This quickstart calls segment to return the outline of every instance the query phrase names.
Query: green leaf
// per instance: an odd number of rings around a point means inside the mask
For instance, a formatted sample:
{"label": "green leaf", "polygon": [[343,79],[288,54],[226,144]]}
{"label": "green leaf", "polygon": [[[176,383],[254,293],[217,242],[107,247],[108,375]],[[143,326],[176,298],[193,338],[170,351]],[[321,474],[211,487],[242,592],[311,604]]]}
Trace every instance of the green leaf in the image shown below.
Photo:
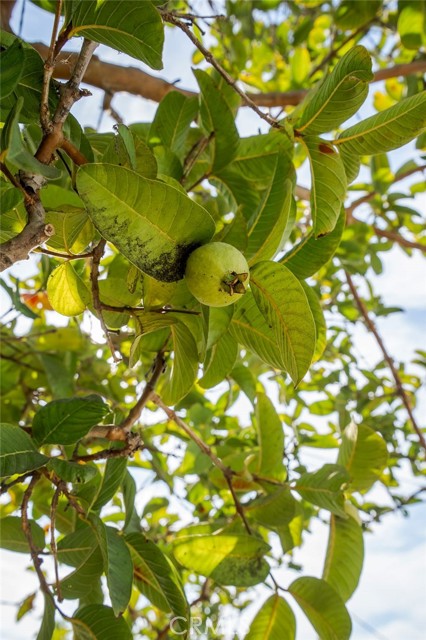
{"label": "green leaf", "polygon": [[136,490],[136,484],[134,478],[126,468],[126,470],[124,477],[122,481],[122,487],[123,497],[125,512],[125,521],[123,527],[124,531],[133,524],[134,517],[137,521],[140,528],[140,525],[135,506]]}
{"label": "green leaf", "polygon": [[239,143],[239,137],[235,122],[234,116],[225,99],[220,92],[213,78],[204,71],[198,69],[193,71],[201,91],[201,97],[200,114],[203,127],[207,134],[213,136],[212,146],[213,146],[212,172],[219,171],[229,164],[237,154]]}
{"label": "green leaf", "polygon": [[[92,554],[98,546],[98,543],[91,527],[85,524],[63,538],[57,543],[58,558],[60,562],[77,568],[81,567]],[[102,565],[101,570],[102,573]]]}
{"label": "green leaf", "polygon": [[267,261],[256,264],[250,271],[250,285],[256,302],[269,327],[273,330],[280,354],[293,381],[297,385],[309,369],[315,350],[315,324],[306,295],[301,284],[295,276],[283,265]]}
{"label": "green leaf", "polygon": [[230,326],[230,332],[239,343],[253,352],[266,363],[278,370],[286,370],[286,364],[279,350],[273,331],[269,327],[259,309],[251,292],[247,292],[244,296],[235,306],[234,314]]}
{"label": "green leaf", "polygon": [[332,144],[315,136],[309,136],[301,139],[302,143],[306,148],[309,158],[312,184],[310,201],[311,207],[311,213],[313,220],[315,238],[332,232],[336,225],[346,196],[347,182],[346,175],[342,159]]}
{"label": "green leaf", "polygon": [[226,535],[222,534],[210,535],[197,534],[199,535],[188,535],[176,538],[173,548],[173,552],[178,562],[188,569],[212,579],[223,585],[231,585],[243,587],[252,586],[263,581],[269,573],[269,566],[263,558],[270,548],[263,540],[247,535]]}
{"label": "green leaf", "polygon": [[245,513],[263,526],[270,528],[276,528],[289,523],[295,515],[296,501],[289,489],[283,487],[276,490],[268,495],[264,496],[255,500],[244,507]]}
{"label": "green leaf", "polygon": [[106,464],[101,484],[99,485],[97,493],[91,505],[91,510],[97,510],[99,509],[112,499],[122,483],[127,467],[127,457],[110,458]]}
{"label": "green leaf", "polygon": [[272,402],[265,393],[258,393],[255,411],[256,425],[259,448],[259,459],[257,471],[259,476],[279,480],[283,480],[287,474],[283,463],[284,453],[284,432],[282,422],[278,415]]}
{"label": "green leaf", "polygon": [[[23,553],[30,553],[28,542],[22,527],[22,518],[14,516],[8,516],[0,519],[0,547],[11,551]],[[45,535],[43,529],[33,520],[29,520],[32,539],[35,547],[40,550],[43,550],[45,546]]]}
{"label": "green leaf", "polygon": [[92,604],[80,608],[74,613],[70,619],[74,633],[74,640],[132,640],[133,636],[124,618],[116,618],[112,608],[99,604]]}
{"label": "green leaf", "polygon": [[[19,117],[21,122],[34,122],[34,114],[39,112],[44,71],[43,66],[43,60],[33,47],[5,30],[0,30],[0,45],[7,49],[17,43],[22,47],[24,55],[24,65],[18,82],[11,93],[7,96],[1,99],[0,106],[0,116],[3,123],[11,110],[14,109],[19,98],[22,97],[24,101]],[[51,110],[54,110],[57,102],[57,95],[55,89],[56,84],[53,80],[49,96],[49,105]]]}
{"label": "green leaf", "polygon": [[240,388],[246,395],[253,404],[254,404],[256,396],[256,379],[255,377],[249,368],[238,362],[231,372],[230,376],[237,384]]}
{"label": "green leaf", "polygon": [[19,474],[32,471],[44,465],[48,462],[49,458],[39,453],[33,441],[28,434],[19,427],[5,423],[0,423],[0,477],[7,477],[15,474]]}
{"label": "green leaf", "polygon": [[305,500],[344,518],[348,517],[344,508],[344,496],[343,491],[350,479],[347,471],[343,466],[332,464],[326,464],[315,472],[307,472],[302,474],[295,484],[294,488]]}
{"label": "green leaf", "polygon": [[161,281],[172,282],[183,277],[187,256],[198,245],[209,241],[214,234],[215,224],[206,210],[177,189],[161,182],[147,179],[130,170],[112,165],[87,164],[79,168],[77,176],[77,186],[80,194],[95,225],[103,236],[114,244],[125,257],[147,274]]}
{"label": "green leaf", "polygon": [[233,368],[238,355],[238,345],[234,338],[229,333],[225,333],[214,345],[211,350],[207,352],[206,360],[204,364],[204,372],[202,377],[199,381],[200,386],[207,389],[215,386],[225,379]]}
{"label": "green leaf", "polygon": [[90,481],[97,473],[96,468],[85,464],[81,464],[57,458],[52,458],[47,465],[48,469],[55,472],[57,476],[66,482],[75,483],[84,483]]}
{"label": "green leaf", "polygon": [[424,0],[399,0],[398,4],[399,16],[398,14],[397,30],[402,42],[403,46],[408,49],[419,50],[426,41],[425,31],[426,33],[426,5]]}
{"label": "green leaf", "polygon": [[51,640],[52,637],[55,630],[55,617],[56,611],[53,599],[49,596],[43,592],[44,602],[44,608],[42,620],[40,628],[37,635],[36,640]]}
{"label": "green leaf", "polygon": [[98,424],[108,412],[108,407],[98,395],[90,395],[85,397],[57,400],[51,402],[39,409],[34,418],[33,425],[33,437],[38,445],[49,444],[73,444],[86,435],[92,427]]}
{"label": "green leaf", "polygon": [[321,357],[326,347],[327,343],[326,333],[327,331],[326,323],[323,311],[319,300],[317,294],[314,289],[310,287],[307,283],[302,282],[303,287],[314,319],[316,332],[316,344],[314,356],[313,358],[314,362],[318,361]]}
{"label": "green leaf", "polygon": [[81,36],[108,46],[142,61],[154,69],[162,69],[162,51],[164,40],[164,29],[160,15],[151,2],[143,0],[122,0],[118,3],[114,0],[104,0],[100,3],[96,0],[68,0],[66,4],[66,25],[71,23],[72,27],[68,37]]}
{"label": "green leaf", "polygon": [[[63,597],[68,600],[73,600],[79,598],[87,598],[95,589],[100,577],[103,572],[103,560],[101,550],[97,545],[91,554],[81,562],[77,568],[62,579],[60,584]],[[94,539],[93,530],[91,534]]]}
{"label": "green leaf", "polygon": [[16,85],[19,83],[23,70],[25,57],[23,45],[17,38],[10,47],[0,52],[0,85],[1,99],[6,97],[15,90]]}
{"label": "green leaf", "polygon": [[319,134],[335,129],[358,111],[368,95],[368,85],[373,78],[371,57],[365,47],[359,45],[354,47],[343,56],[330,74],[326,75],[324,80],[308,94],[302,105],[297,110],[297,117],[291,116],[292,123],[297,132],[306,135]]}
{"label": "green leaf", "polygon": [[323,580],[312,577],[302,577],[297,579],[289,586],[288,590],[297,602],[322,640],[348,640],[350,636],[352,628],[350,617],[342,600],[331,586]]}
{"label": "green leaf", "polygon": [[249,222],[248,241],[246,256],[250,265],[262,260],[273,258],[282,247],[289,234],[293,196],[293,182],[289,179],[285,179],[285,175],[289,175],[290,169],[288,158],[285,154],[281,153],[277,155],[277,164],[269,187],[265,192],[259,205]]}
{"label": "green leaf", "polygon": [[52,224],[55,229],[55,235],[50,238],[47,243],[49,248],[58,251],[62,251],[78,253],[82,250],[84,250],[93,238],[94,234],[93,226],[84,208],[76,208],[72,206],[62,206],[54,210],[50,210],[46,211],[46,223]]}
{"label": "green leaf", "polygon": [[131,596],[133,577],[133,566],[130,552],[123,538],[119,535],[117,530],[104,524],[101,519],[93,514],[90,514],[90,521],[101,549],[109,594],[114,614],[117,616],[126,610]]}
{"label": "green leaf", "polygon": [[47,294],[51,305],[53,309],[62,315],[69,317],[80,315],[86,308],[91,298],[90,293],[86,285],[77,273],[70,262],[66,261],[52,271],[47,282]]}
{"label": "green leaf", "polygon": [[[189,621],[190,613],[180,577],[174,566],[168,558],[159,547],[140,533],[132,533],[125,536],[125,542],[129,546],[134,566],[134,572],[135,584],[139,591],[155,606],[167,613],[171,612],[174,616],[185,619],[186,627],[189,627]],[[177,621],[177,628],[181,621]]]}
{"label": "green leaf", "polygon": [[350,478],[350,486],[353,491],[368,491],[371,487],[380,477],[387,464],[388,455],[386,443],[382,436],[366,425],[356,425],[353,421],[344,431],[342,437],[342,442],[339,451],[337,463],[348,470]]}
{"label": "green leaf", "polygon": [[426,128],[426,91],[417,94],[402,100],[393,106],[343,131],[333,143],[344,149],[346,153],[354,155],[373,155],[401,147],[421,133]]}
{"label": "green leaf", "polygon": [[345,603],[349,599],[357,587],[360,577],[362,569],[364,557],[364,545],[361,525],[352,517],[344,519],[331,514],[328,544],[323,573],[323,579],[327,581],[336,591]]}
{"label": "green leaf", "polygon": [[296,632],[296,620],[293,612],[291,608],[283,597],[274,594],[264,603],[254,618],[246,635],[244,640],[294,640]]}
{"label": "green leaf", "polygon": [[167,94],[161,101],[157,109],[154,119],[150,128],[148,138],[151,145],[161,144],[170,149],[181,159],[184,153],[186,140],[191,123],[196,117],[198,110],[198,100],[196,97],[192,98],[188,98],[178,92],[172,91]]}
{"label": "green leaf", "polygon": [[344,209],[342,208],[336,224],[332,232],[320,238],[316,238],[314,232],[310,233],[291,249],[280,261],[300,279],[305,279],[313,275],[326,264],[333,256],[339,246],[345,225],[346,215]]}
{"label": "green leaf", "polygon": [[24,103],[24,99],[21,95],[7,117],[2,130],[1,137],[1,148],[7,152],[7,161],[21,170],[48,178],[53,179],[60,177],[60,172],[56,167],[44,164],[38,161],[27,148],[22,140],[21,133],[19,126],[20,118],[20,113]]}
{"label": "green leaf", "polygon": [[197,376],[198,368],[198,354],[197,345],[193,335],[187,326],[178,321],[171,325],[171,330],[174,356],[169,379],[163,388],[162,393],[162,397],[164,402],[169,405],[174,405],[188,393],[194,383]]}

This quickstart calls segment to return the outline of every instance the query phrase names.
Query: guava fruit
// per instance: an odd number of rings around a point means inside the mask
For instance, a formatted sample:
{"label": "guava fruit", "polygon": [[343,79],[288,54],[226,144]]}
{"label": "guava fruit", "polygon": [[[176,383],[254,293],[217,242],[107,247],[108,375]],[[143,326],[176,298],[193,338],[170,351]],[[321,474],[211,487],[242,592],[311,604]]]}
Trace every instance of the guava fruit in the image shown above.
{"label": "guava fruit", "polygon": [[188,288],[194,297],[203,304],[213,307],[221,307],[230,305],[239,300],[246,291],[249,281],[249,268],[246,260],[241,252],[231,245],[220,242],[212,242],[199,247],[190,254],[186,264],[185,277]]}

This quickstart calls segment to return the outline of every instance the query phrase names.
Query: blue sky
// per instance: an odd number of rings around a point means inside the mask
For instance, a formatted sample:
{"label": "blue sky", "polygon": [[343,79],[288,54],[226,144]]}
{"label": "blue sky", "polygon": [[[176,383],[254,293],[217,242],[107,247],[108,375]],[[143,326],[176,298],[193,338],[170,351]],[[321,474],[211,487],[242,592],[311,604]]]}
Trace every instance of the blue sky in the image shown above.
{"label": "blue sky", "polygon": [[[353,617],[353,640],[424,640],[426,624],[426,608],[423,603],[426,592],[426,526],[425,509],[423,505],[412,507],[408,520],[399,515],[387,515],[381,524],[373,527],[373,533],[365,536],[366,558],[360,585],[348,605]],[[375,280],[376,291],[382,295],[386,304],[405,307],[405,312],[378,320],[379,327],[390,353],[397,359],[409,360],[415,348],[425,348],[426,311],[425,307],[426,281],[425,262],[421,255],[409,259],[398,247],[384,255],[384,274]],[[34,590],[39,589],[33,572],[25,571],[30,558],[2,551],[1,602],[18,602]],[[180,86],[196,89],[196,85],[190,69],[192,48],[183,34],[176,30],[166,37],[164,70],[158,75],[170,81],[181,79]],[[327,532],[323,525],[316,523],[294,560],[304,565],[304,574],[320,576],[326,547]],[[35,636],[36,622],[33,616],[26,616],[19,624],[14,621],[15,609],[6,603],[1,609],[2,640],[18,640]],[[157,105],[126,94],[114,96],[113,106],[126,119],[126,123],[150,120]],[[46,13],[27,3],[23,35],[31,41],[48,40],[51,22]],[[103,93],[95,89],[92,97],[79,101],[73,111],[82,124],[95,126],[98,120]],[[360,325],[355,332],[359,352],[372,367],[381,356],[373,340]],[[265,126],[255,114],[244,108],[237,119],[241,135],[252,135]],[[96,53],[103,59],[119,64],[144,67],[139,62],[101,46]],[[303,616],[298,616],[298,640],[313,640],[316,636]],[[413,491],[421,484],[406,473],[401,473],[404,492]],[[241,621],[230,618],[229,633],[236,624],[242,629],[259,604],[255,604]],[[412,146],[397,153],[398,166],[410,157]],[[426,414],[426,395],[423,391],[421,405],[417,411],[418,419]],[[108,116],[103,116],[102,130],[111,130],[114,123]],[[426,198],[424,194],[418,198],[418,209],[426,210]],[[17,31],[20,14],[21,1],[15,12],[14,26]],[[321,464],[321,454],[312,453],[312,463]],[[30,264],[14,268],[15,274],[31,268]],[[283,577],[283,584],[293,579],[292,575]],[[146,480],[137,477],[138,486]],[[380,499],[385,498],[377,488]]]}

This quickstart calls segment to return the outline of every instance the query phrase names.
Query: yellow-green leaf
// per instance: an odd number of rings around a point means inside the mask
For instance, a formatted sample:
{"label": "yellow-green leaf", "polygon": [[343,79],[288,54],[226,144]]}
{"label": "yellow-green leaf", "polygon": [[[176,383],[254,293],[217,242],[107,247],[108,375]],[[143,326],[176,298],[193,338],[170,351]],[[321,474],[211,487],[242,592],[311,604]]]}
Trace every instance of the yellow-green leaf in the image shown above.
{"label": "yellow-green leaf", "polygon": [[81,314],[86,308],[90,300],[90,293],[86,285],[74,269],[69,261],[63,263],[50,274],[47,284],[47,294],[52,308],[59,313],[65,316],[75,316]]}

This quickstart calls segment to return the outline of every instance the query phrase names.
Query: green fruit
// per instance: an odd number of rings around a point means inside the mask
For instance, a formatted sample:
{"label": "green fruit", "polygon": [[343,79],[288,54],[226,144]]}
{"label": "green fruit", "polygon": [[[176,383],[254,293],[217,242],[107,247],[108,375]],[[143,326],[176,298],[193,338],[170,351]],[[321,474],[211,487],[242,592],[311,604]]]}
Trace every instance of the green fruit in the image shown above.
{"label": "green fruit", "polygon": [[198,248],[191,253],[188,259],[185,272],[186,283],[193,296],[201,303],[213,307],[224,307],[238,301],[246,291],[249,280],[249,268],[246,260],[240,251],[231,245],[219,242],[212,242]]}

